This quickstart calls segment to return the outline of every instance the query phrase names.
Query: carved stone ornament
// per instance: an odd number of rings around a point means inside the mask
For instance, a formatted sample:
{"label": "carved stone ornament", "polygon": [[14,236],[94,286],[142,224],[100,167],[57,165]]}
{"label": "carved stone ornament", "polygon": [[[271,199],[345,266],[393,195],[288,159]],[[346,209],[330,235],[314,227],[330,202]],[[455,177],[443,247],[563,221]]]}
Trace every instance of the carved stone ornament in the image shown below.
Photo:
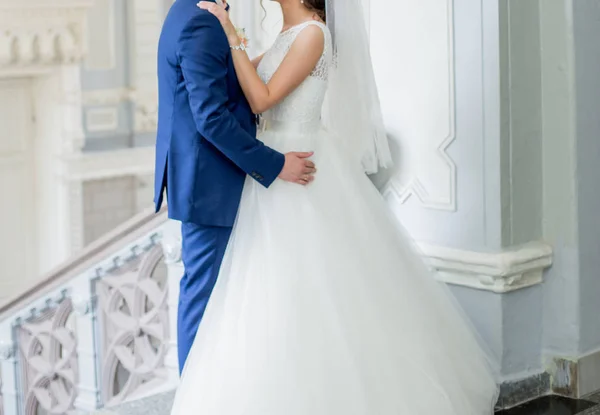
{"label": "carved stone ornament", "polygon": [[57,415],[69,413],[73,409],[77,393],[76,387],[78,375],[77,370],[76,335],[73,324],[70,318],[72,314],[72,306],[70,300],[66,300],[54,308],[46,310],[38,316],[27,321],[18,328],[20,358],[23,363],[21,375],[25,415],[31,415],[42,413]]}
{"label": "carved stone ornament", "polygon": [[84,31],[87,8],[92,4],[92,0],[0,0],[0,57],[0,69],[12,68],[16,69],[41,68],[63,64],[80,62],[85,53]]}
{"label": "carved stone ornament", "polygon": [[164,361],[169,341],[169,322],[167,272],[160,246],[156,246],[135,260],[109,272],[97,281],[99,318],[100,325],[99,330],[103,345],[102,352],[102,392],[104,404],[108,406],[114,405],[134,396],[139,395],[166,381]]}

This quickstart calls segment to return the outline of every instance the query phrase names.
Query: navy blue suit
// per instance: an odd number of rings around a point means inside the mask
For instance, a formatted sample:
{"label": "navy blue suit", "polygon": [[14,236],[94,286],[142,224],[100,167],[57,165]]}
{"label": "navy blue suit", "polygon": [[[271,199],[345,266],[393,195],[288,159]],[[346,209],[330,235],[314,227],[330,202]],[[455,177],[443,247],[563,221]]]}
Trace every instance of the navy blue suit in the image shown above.
{"label": "navy blue suit", "polygon": [[163,194],[167,194],[169,217],[182,222],[182,243],[185,272],[181,282],[178,325],[178,341],[180,368],[184,365],[209,297],[212,291],[238,209],[245,178],[248,174],[267,188],[277,177],[284,166],[284,156],[257,141],[255,119],[239,85],[234,69],[228,41],[220,24],[214,16],[196,6],[197,0],[177,0],[172,6],[167,16],[161,33],[158,50],[159,104],[155,175],[155,204],[158,212],[162,204]]}

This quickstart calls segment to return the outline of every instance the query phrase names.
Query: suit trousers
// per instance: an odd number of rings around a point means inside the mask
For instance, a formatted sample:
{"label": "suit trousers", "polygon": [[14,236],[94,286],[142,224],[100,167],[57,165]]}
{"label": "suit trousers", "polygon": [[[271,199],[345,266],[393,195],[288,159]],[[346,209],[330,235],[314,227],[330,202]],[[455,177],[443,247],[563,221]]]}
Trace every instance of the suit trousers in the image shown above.
{"label": "suit trousers", "polygon": [[180,283],[180,289],[178,311],[178,353],[180,374],[182,372],[188,355],[192,346],[200,323],[217,279],[225,251],[232,231],[232,227],[222,227],[198,225],[193,223],[185,222],[182,225],[182,258],[185,271]]}

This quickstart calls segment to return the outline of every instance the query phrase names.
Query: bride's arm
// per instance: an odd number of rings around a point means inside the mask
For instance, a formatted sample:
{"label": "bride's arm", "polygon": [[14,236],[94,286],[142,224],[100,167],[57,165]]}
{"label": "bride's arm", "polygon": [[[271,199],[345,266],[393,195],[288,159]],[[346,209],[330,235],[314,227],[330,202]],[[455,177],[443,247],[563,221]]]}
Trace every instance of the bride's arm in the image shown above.
{"label": "bride's arm", "polygon": [[[245,51],[239,50],[232,50],[232,55],[237,76],[243,91],[254,113],[259,114],[271,108],[292,92],[310,75],[321,57],[324,47],[324,34],[321,28],[311,24],[298,35],[280,66],[267,84],[260,79],[252,62]],[[227,12],[221,7],[211,2],[200,2],[199,6],[209,11],[217,17],[223,26],[232,47],[239,46],[241,42],[234,27],[230,22]]]}
{"label": "bride's arm", "polygon": [[264,55],[265,54],[261,54],[261,55],[257,57],[252,60],[252,63],[255,69],[257,69],[260,63],[261,62]]}
{"label": "bride's arm", "polygon": [[[324,37],[323,32],[318,26],[309,26],[298,35],[290,50],[277,70],[267,84],[261,80],[246,53],[240,50],[233,50],[232,55],[237,76],[243,91],[254,113],[259,114],[271,108],[296,89],[310,74],[317,64],[322,54],[324,45]],[[230,39],[230,45],[234,46],[239,45],[239,39]]]}

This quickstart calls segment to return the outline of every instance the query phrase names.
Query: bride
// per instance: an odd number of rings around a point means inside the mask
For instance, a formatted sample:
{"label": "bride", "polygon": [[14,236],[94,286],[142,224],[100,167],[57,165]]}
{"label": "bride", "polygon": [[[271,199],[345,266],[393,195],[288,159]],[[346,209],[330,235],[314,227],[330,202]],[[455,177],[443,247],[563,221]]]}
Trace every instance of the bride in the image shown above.
{"label": "bride", "polygon": [[305,187],[277,180],[268,190],[251,178],[246,180],[239,212],[216,285],[184,369],[171,414],[179,415],[492,415],[498,391],[493,364],[447,290],[430,275],[410,241],[365,173],[391,163],[376,91],[361,7],[358,0],[321,0],[277,0],[283,9],[284,27],[271,48],[254,62],[250,61],[224,7],[210,1],[197,5],[217,16],[228,37],[239,82],[254,112],[262,114],[260,141],[284,153],[291,150],[314,151],[313,159],[318,169],[314,182]]}

